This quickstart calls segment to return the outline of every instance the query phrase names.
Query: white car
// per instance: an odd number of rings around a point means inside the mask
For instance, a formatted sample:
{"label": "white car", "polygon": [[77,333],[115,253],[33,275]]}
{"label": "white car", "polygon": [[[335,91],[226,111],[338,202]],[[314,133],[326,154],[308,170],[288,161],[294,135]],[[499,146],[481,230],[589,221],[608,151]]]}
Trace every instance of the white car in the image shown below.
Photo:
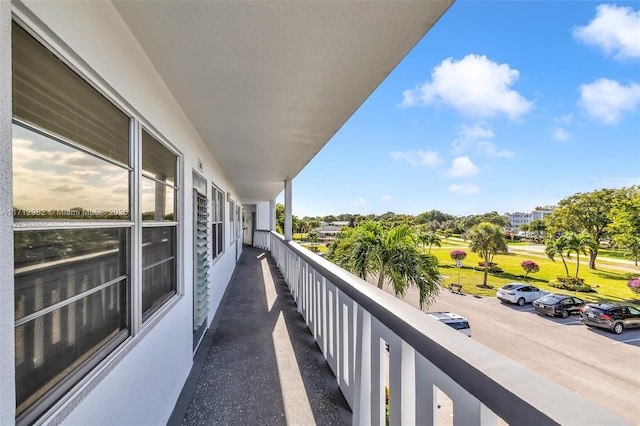
{"label": "white car", "polygon": [[515,303],[521,306],[525,305],[526,303],[530,303],[550,293],[548,292],[527,284],[514,282],[500,288],[497,292],[497,298],[504,302]]}
{"label": "white car", "polygon": [[471,337],[471,332],[469,323],[467,319],[457,314],[449,312],[430,312],[426,313],[431,317],[444,323],[470,337]]}

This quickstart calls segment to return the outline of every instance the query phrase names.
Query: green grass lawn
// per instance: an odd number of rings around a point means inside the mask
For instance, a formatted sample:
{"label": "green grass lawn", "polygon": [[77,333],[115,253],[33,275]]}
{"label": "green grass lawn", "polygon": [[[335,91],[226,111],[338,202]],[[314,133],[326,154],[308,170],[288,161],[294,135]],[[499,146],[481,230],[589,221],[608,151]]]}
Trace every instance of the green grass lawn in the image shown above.
{"label": "green grass lawn", "polygon": [[[497,288],[514,281],[528,283],[548,291],[574,295],[589,301],[613,301],[620,302],[634,300],[634,304],[640,304],[640,295],[635,294],[626,286],[629,280],[640,275],[640,271],[636,273],[616,270],[608,267],[604,259],[598,258],[597,263],[599,270],[588,270],[588,259],[581,255],[580,262],[579,277],[584,279],[585,283],[591,285],[595,292],[589,293],[575,292],[554,288],[548,285],[550,280],[555,280],[558,275],[564,276],[565,272],[562,262],[559,258],[554,262],[549,259],[536,256],[525,253],[511,253],[503,255],[496,255],[493,261],[503,269],[503,273],[489,274],[487,282],[493,289],[480,288],[476,286],[483,282],[483,271],[477,271],[472,268],[481,260],[478,255],[467,250],[467,256],[460,271],[455,267],[455,263],[450,257],[450,249],[433,247],[431,253],[439,259],[440,273],[445,276],[443,283],[445,287],[452,283],[458,283],[458,271],[460,275],[460,281],[463,293],[485,296],[495,296]],[[523,260],[533,260],[540,266],[540,272],[530,274],[525,280],[524,271],[520,265]],[[575,263],[568,262],[569,274],[575,275]]]}

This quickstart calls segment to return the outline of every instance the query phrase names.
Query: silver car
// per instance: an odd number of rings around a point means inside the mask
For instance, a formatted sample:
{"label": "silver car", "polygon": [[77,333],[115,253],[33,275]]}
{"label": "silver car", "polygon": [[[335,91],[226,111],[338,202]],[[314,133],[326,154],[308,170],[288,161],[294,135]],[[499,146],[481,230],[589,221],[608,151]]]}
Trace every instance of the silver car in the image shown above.
{"label": "silver car", "polygon": [[503,302],[515,303],[521,306],[525,305],[526,303],[530,303],[550,293],[548,292],[527,284],[514,282],[499,288],[496,294],[497,298]]}

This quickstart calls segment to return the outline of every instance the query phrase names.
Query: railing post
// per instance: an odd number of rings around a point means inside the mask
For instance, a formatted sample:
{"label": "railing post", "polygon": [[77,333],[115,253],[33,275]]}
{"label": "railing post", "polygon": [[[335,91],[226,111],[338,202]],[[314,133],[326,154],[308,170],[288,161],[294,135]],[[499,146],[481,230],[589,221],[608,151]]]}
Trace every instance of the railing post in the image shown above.
{"label": "railing post", "polygon": [[371,353],[372,344],[371,339],[371,314],[358,306],[357,313],[357,321],[356,321],[359,339],[357,339],[355,350],[354,376],[355,380],[354,391],[353,425],[357,425],[367,426],[373,424],[371,417],[372,412],[371,401],[372,360]]}

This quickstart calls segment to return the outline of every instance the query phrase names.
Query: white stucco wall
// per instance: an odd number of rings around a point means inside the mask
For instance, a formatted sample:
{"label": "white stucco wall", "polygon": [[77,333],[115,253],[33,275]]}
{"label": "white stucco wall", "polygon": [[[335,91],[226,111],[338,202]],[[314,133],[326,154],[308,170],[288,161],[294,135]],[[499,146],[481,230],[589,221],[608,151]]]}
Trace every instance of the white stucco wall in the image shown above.
{"label": "white stucco wall", "polygon": [[256,205],[256,229],[261,230],[271,230],[271,225],[270,223],[271,219],[271,210],[270,212],[271,207],[269,202],[264,202]]}
{"label": "white stucco wall", "polygon": [[[71,52],[65,55],[76,66],[109,93],[127,102],[125,107],[154,128],[184,155],[181,170],[184,177],[180,211],[183,225],[183,232],[179,241],[185,262],[182,267],[183,296],[162,319],[135,337],[118,363],[96,386],[71,400],[66,411],[63,406],[58,414],[67,412],[69,407],[74,407],[70,414],[63,419],[64,424],[81,425],[157,425],[166,423],[192,364],[192,201],[192,169],[197,169],[198,160],[202,161],[204,168],[200,173],[206,177],[209,185],[213,183],[225,191],[237,192],[230,184],[196,132],[110,2],[52,2],[28,1],[23,4],[14,4],[15,12],[55,47],[67,45]],[[224,255],[212,267],[210,274],[211,321],[235,267],[235,249],[228,245]],[[7,255],[0,257],[3,272],[0,276],[0,291],[6,287],[5,266]],[[5,130],[6,118],[4,111],[6,88],[2,85],[3,109],[1,132]],[[0,208],[9,202],[4,191],[0,197]],[[1,166],[0,183],[5,184],[6,167]],[[4,346],[0,345],[0,361],[7,358]],[[2,236],[7,233],[7,225],[2,221]],[[5,148],[3,145],[0,161],[5,162]],[[3,313],[2,330],[8,326]],[[3,33],[1,51],[6,52]],[[3,249],[8,238],[0,238]],[[2,295],[2,309],[6,303],[5,295]],[[231,233],[227,231],[226,238],[229,244]],[[3,2],[1,7],[6,10],[8,2]],[[11,295],[11,314],[13,314],[13,299]],[[2,132],[2,141],[7,140]],[[5,424],[0,416],[0,424]]]}

